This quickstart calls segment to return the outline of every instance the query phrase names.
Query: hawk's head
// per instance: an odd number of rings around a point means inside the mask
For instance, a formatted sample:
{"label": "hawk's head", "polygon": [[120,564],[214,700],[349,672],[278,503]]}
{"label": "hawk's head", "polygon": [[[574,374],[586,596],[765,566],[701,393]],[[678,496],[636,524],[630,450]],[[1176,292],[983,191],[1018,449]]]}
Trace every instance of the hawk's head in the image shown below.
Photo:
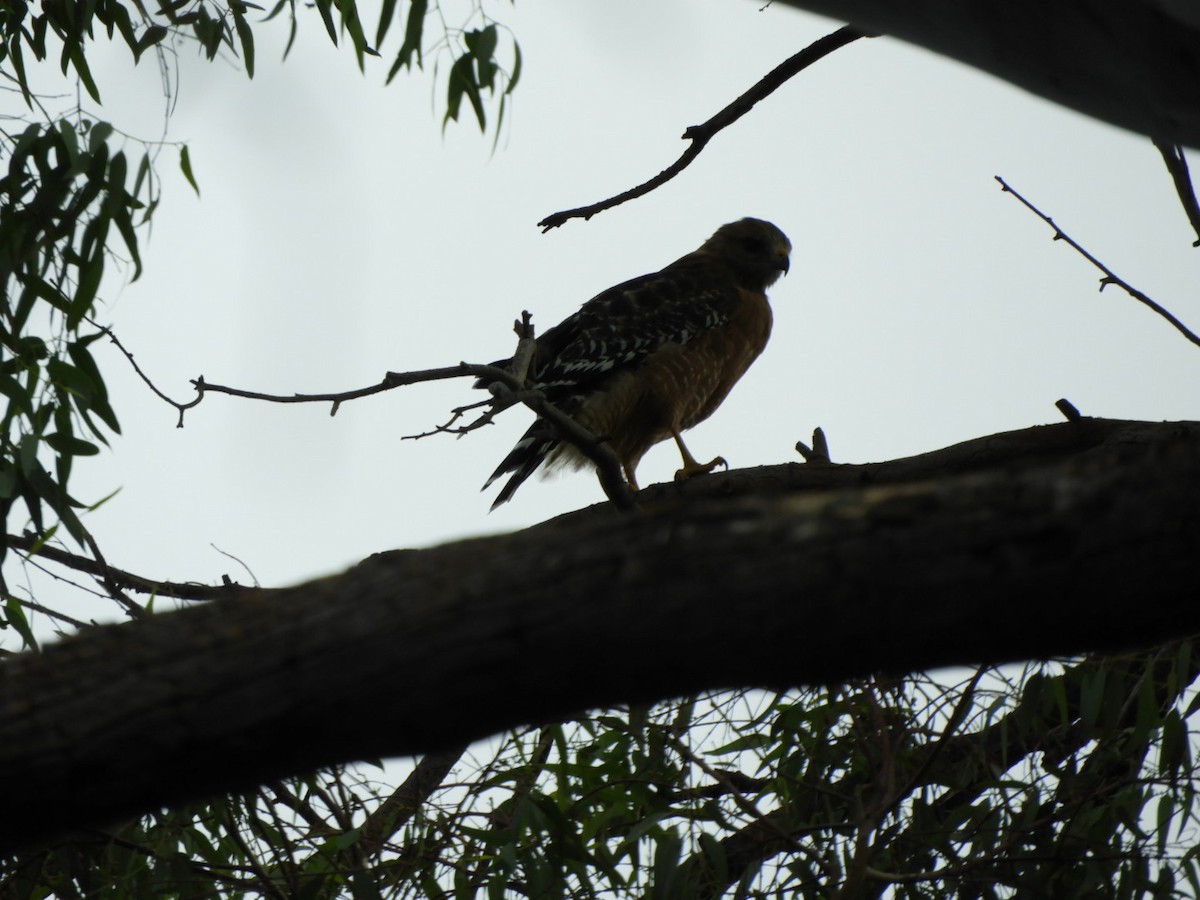
{"label": "hawk's head", "polygon": [[773,224],[764,220],[749,217],[720,227],[700,249],[718,256],[737,273],[739,280],[745,287],[755,290],[762,290],[776,282],[781,274],[788,272],[791,244],[785,234]]}

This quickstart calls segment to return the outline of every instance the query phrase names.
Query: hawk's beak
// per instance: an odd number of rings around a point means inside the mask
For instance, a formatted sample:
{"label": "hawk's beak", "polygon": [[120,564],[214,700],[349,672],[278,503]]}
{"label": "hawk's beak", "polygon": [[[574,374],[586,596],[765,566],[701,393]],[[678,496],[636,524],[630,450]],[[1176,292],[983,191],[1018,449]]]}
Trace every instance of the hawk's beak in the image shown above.
{"label": "hawk's beak", "polygon": [[778,265],[779,269],[786,275],[790,269],[790,262],[788,250],[782,250],[779,254]]}

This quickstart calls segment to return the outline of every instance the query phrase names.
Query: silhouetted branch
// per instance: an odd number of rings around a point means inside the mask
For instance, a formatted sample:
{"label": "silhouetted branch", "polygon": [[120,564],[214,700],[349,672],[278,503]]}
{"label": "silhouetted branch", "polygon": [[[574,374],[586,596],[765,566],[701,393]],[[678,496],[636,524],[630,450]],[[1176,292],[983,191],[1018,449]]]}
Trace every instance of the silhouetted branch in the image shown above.
{"label": "silhouetted branch", "polygon": [[186,410],[198,404],[204,398],[202,393],[190,401],[185,403],[174,400],[158,388],[154,383],[143,371],[137,363],[133,355],[120,341],[112,330],[108,327],[98,326],[100,329],[126,358],[136,373],[155,395],[178,410],[179,416],[177,424],[178,429],[183,427],[183,417]]}
{"label": "silhouetted branch", "polygon": [[1192,227],[1198,235],[1198,239],[1192,243],[1192,247],[1200,247],[1200,210],[1191,180],[1187,163],[1182,146],[1155,139],[1154,143],[1161,155],[1174,183],[1177,194]]}
{"label": "silhouetted branch", "polygon": [[8,546],[73,570],[92,576],[106,585],[110,584],[121,590],[128,590],[160,597],[198,601],[227,597],[243,587],[227,580],[223,585],[206,585],[194,583],[180,583],[154,580],[108,565],[104,562],[78,555],[44,543],[40,538],[32,535],[8,535],[4,538]]}
{"label": "silhouetted branch", "polygon": [[787,5],[828,16],[870,32],[913,43],[1006,80],[1022,88],[1091,116],[1137,132],[1200,148],[1200,35],[1193,4],[1184,0],[1072,0],[1068,3],[1024,0],[776,0]]}
{"label": "silhouetted branch", "polygon": [[650,179],[620,194],[590,205],[554,213],[541,220],[537,225],[545,232],[575,218],[589,219],[596,214],[647,194],[674,178],[694,160],[714,136],[749,112],[760,100],[764,99],[805,68],[832,52],[862,37],[872,36],[849,26],[845,26],[819,39],[772,70],[755,85],[703,124],[688,127],[681,137],[692,142],[677,161]]}
{"label": "silhouetted branch", "polygon": [[1150,308],[1168,321],[1193,344],[1200,346],[1200,338],[1171,313],[1155,301],[1120,278],[1073,239],[1059,228],[1053,220],[1006,183],[1001,176],[993,176],[1005,192],[1010,193],[1027,208],[1049,225],[1054,231],[1054,240],[1063,240],[1105,275],[1100,281],[1100,291],[1110,284],[1114,284],[1121,288],[1132,297]]}
{"label": "silhouetted branch", "polygon": [[[549,403],[541,392],[525,388],[525,373],[532,361],[535,344],[530,312],[524,311],[520,320],[514,322],[519,344],[512,360],[522,374],[496,366],[461,362],[457,365],[409,372],[388,372],[378,384],[342,392],[280,395],[242,389],[208,382],[201,376],[191,382],[199,395],[187,404],[175,401],[158,389],[138,366],[133,356],[108,329],[104,330],[155,394],[179,411],[178,427],[182,427],[184,412],[199,403],[208,392],[274,403],[331,403],[330,416],[335,415],[342,403],[412,384],[463,377],[485,378],[492,396],[489,400],[456,408],[449,422],[427,433],[405,436],[414,439],[445,432],[462,434],[490,423],[496,414],[520,402],[554,426],[561,439],[571,444],[596,466],[601,485],[606,494],[619,508],[630,509],[635,505],[616,456],[607,443]],[[488,405],[492,408],[468,425],[457,427],[453,424],[467,411]]]}

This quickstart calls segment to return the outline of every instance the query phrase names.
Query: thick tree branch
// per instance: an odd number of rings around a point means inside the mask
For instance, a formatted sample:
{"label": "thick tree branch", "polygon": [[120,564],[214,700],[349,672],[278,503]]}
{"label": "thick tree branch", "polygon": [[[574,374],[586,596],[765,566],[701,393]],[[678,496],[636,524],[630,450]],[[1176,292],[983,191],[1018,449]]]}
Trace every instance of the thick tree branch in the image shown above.
{"label": "thick tree branch", "polygon": [[1143,0],[1077,0],[1049,3],[1042,0],[908,0],[777,0],[782,3],[845,21],[865,31],[896,37],[960,61],[1014,83],[1027,90],[1088,115],[1166,141],[1200,148],[1200,15],[1193,4]]}
{"label": "thick tree branch", "polygon": [[[1195,584],[1200,573],[1200,424],[1121,423],[1086,419],[988,438],[915,459],[870,466],[780,466],[647,489],[641,513],[621,516],[606,503],[516,534],[376,555],[342,574],[281,591],[264,591],[123,625],[102,627],[0,666],[0,849],[37,843],[82,824],[99,825],[145,811],[352,759],[435,752],[516,724],[552,719],[591,707],[638,702],[722,687],[833,682],[875,671],[896,672],[1146,645],[1200,630]],[[295,722],[321,723],[298,732]]]}

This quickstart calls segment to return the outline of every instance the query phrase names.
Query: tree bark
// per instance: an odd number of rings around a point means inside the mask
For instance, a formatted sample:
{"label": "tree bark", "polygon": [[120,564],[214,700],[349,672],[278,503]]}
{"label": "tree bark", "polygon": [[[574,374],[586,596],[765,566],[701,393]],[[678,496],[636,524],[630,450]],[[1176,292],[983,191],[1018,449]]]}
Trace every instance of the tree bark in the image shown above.
{"label": "tree bark", "polygon": [[258,591],[133,623],[94,628],[37,654],[10,658],[0,671],[0,851],[40,844],[69,832],[339,762],[438,751],[518,724],[550,720],[592,707],[639,702],[716,688],[824,683],[866,674],[1132,648],[1199,631],[1200,423],[1155,424],[1084,419],[989,437],[908,460],[860,466],[789,464],[643,490],[640,510],[624,514],[602,503],[518,533],[375,555],[344,573],[285,590]]}
{"label": "tree bark", "polygon": [[1102,120],[1164,140],[1200,148],[1200,7],[1192,0],[907,0],[780,0],[786,4],[845,21],[867,32],[890,35],[955,59],[1009,81],[1029,91]]}

